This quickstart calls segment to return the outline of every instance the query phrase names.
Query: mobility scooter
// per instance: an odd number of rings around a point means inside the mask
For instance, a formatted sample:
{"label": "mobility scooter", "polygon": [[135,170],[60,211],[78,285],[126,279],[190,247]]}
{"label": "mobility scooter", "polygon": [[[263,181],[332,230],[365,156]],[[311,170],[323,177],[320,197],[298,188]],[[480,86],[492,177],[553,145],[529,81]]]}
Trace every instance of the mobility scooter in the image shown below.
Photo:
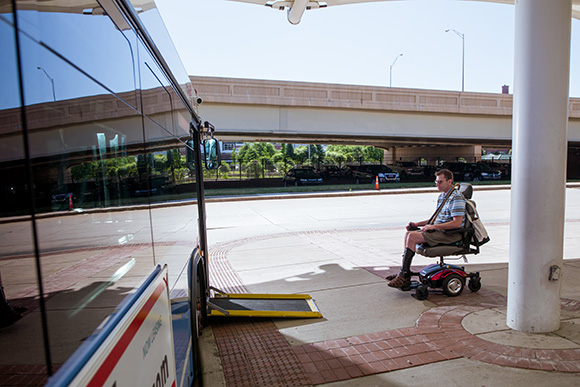
{"label": "mobility scooter", "polygon": [[[412,280],[410,285],[399,289],[405,292],[416,288],[415,297],[419,300],[428,299],[429,289],[439,289],[448,296],[452,297],[459,296],[465,288],[466,282],[469,289],[473,292],[479,291],[481,287],[481,280],[479,272],[471,273],[466,272],[464,266],[452,265],[444,263],[444,256],[460,256],[467,263],[466,254],[478,254],[480,245],[487,242],[489,238],[479,242],[475,236],[475,231],[470,220],[477,216],[475,209],[475,204],[471,199],[473,192],[473,187],[467,183],[455,184],[452,190],[458,189],[467,201],[466,211],[470,216],[466,216],[464,228],[445,231],[449,233],[459,233],[463,235],[462,239],[455,243],[435,246],[431,247],[425,244],[417,245],[416,253],[429,257],[439,257],[440,261],[424,268],[418,273],[412,272],[411,277],[418,277],[418,280]],[[434,221],[444,203],[442,203],[430,220],[429,224]],[[396,276],[390,276],[386,279],[391,279]]]}

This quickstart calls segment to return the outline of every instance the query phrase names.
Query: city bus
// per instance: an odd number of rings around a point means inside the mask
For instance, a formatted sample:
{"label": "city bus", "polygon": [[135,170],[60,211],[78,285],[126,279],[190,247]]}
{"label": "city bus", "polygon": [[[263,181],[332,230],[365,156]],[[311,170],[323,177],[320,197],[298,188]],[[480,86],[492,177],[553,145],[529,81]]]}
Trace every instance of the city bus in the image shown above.
{"label": "city bus", "polygon": [[0,2],[0,38],[2,43],[0,109],[0,276],[2,287],[0,302],[0,379],[2,385],[55,386],[190,386],[200,382],[199,334],[212,316],[289,317],[322,317],[309,295],[231,294],[210,286],[203,172],[220,167],[220,144],[214,136],[215,127],[198,114],[200,100],[179,58],[153,0],[14,0]]}
{"label": "city bus", "polygon": [[[0,229],[0,270],[4,301],[0,334],[0,379],[3,385],[71,385],[192,385],[198,376],[197,337],[206,314],[208,280],[202,163],[212,169],[219,165],[212,125],[202,121],[196,108],[200,101],[179,58],[153,0],[14,0],[0,2],[0,38],[2,42],[0,108]],[[113,334],[114,349],[104,354],[96,351]],[[121,362],[133,344],[139,361]],[[78,374],[93,372],[93,377],[78,382]],[[139,304],[152,285],[156,303],[151,296]],[[127,318],[132,318],[122,333],[116,332]],[[124,348],[119,347],[128,336],[131,342]],[[118,367],[109,364],[114,354]],[[169,354],[163,346],[173,348]]]}

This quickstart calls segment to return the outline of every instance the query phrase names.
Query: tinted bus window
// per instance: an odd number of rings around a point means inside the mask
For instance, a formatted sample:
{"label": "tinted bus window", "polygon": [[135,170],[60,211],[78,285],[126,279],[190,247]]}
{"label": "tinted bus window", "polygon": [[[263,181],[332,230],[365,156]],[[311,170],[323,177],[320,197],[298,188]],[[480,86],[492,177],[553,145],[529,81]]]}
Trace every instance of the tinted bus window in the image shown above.
{"label": "tinted bus window", "polygon": [[158,10],[154,5],[152,1],[144,5],[141,1],[133,1],[135,7],[139,12],[140,17],[152,38],[156,43],[165,62],[171,70],[173,75],[183,91],[189,98],[189,103],[193,105],[192,99],[193,90],[188,75],[183,66],[176,49],[172,42],[164,23]]}
{"label": "tinted bus window", "polygon": [[[11,325],[17,317],[8,312],[5,304],[0,305],[0,325],[4,328],[0,332],[0,365],[25,364],[44,366],[46,362],[41,328],[42,324],[39,313],[35,312],[38,308],[38,299],[34,297],[39,293],[36,272],[36,258],[33,248],[33,224],[30,214],[30,188],[25,159],[22,115],[17,52],[13,13],[1,13],[0,18],[0,43],[2,50],[0,57],[0,85],[0,156],[0,173],[2,183],[0,187],[0,200],[2,211],[0,222],[0,280],[5,297],[11,301],[10,306],[14,308],[26,308],[25,317]],[[16,222],[6,221],[19,214]],[[14,209],[29,209],[25,214]]]}
{"label": "tinted bus window", "polygon": [[[192,91],[186,76],[168,73],[162,62],[120,13],[110,12],[105,17],[98,3],[53,7],[45,2],[16,1],[19,12],[0,14],[0,37],[5,55],[0,58],[2,85],[0,104],[0,168],[2,172],[0,209],[0,272],[10,303],[28,307],[24,318],[0,334],[0,347],[20,349],[16,352],[0,351],[0,365],[58,365],[64,363],[94,330],[151,271],[158,264],[169,264],[170,288],[174,294],[187,294],[187,275],[184,268],[198,241],[197,206],[190,199],[195,198],[195,177],[185,164],[185,140],[189,137],[190,108],[184,104],[175,87]],[[151,2],[137,11],[157,31],[165,30],[155,20],[159,15]],[[47,361],[39,303],[41,297],[46,301]],[[19,19],[19,52],[16,48],[14,17]],[[165,51],[172,52],[173,46],[161,39]],[[31,217],[31,200],[35,203],[34,222]],[[170,58],[173,68],[179,68],[176,57]],[[180,206],[157,206],[168,201]],[[180,85],[174,85],[171,79],[179,79]],[[19,73],[22,77],[22,90],[18,81]],[[38,286],[39,280],[44,290],[42,295]]]}

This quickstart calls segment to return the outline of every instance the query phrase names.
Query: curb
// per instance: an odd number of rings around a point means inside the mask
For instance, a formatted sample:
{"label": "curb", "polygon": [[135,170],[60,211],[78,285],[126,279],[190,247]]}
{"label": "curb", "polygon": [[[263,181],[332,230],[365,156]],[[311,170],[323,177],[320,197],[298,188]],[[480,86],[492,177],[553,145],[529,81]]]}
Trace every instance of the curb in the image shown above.
{"label": "curb", "polygon": [[[299,199],[326,198],[380,195],[415,194],[421,193],[438,192],[435,187],[403,188],[380,190],[340,191],[314,193],[284,194],[258,194],[250,196],[235,196],[213,197],[206,197],[205,202],[212,203],[264,200]],[[153,208],[152,209],[183,206],[196,204],[198,200],[184,200],[171,202],[146,204],[127,206],[88,209],[84,210],[80,209],[76,209],[71,211],[62,211],[47,213],[37,214],[34,219],[43,219],[66,216],[71,216],[87,214],[118,212]],[[474,191],[511,190],[511,185],[488,185],[474,186]],[[31,215],[23,216],[9,217],[0,219],[0,224],[31,220]],[[566,183],[566,188],[580,188],[580,182]]]}

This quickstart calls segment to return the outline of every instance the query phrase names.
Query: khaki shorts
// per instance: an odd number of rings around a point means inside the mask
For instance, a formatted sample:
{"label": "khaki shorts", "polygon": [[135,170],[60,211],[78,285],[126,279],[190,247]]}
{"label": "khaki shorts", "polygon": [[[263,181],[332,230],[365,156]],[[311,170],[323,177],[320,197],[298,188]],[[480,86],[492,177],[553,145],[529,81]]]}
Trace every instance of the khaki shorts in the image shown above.
{"label": "khaki shorts", "polygon": [[440,230],[436,230],[429,232],[422,232],[427,244],[432,247],[441,244],[451,244],[458,241],[462,239],[463,235],[461,233],[451,234],[446,233]]}

